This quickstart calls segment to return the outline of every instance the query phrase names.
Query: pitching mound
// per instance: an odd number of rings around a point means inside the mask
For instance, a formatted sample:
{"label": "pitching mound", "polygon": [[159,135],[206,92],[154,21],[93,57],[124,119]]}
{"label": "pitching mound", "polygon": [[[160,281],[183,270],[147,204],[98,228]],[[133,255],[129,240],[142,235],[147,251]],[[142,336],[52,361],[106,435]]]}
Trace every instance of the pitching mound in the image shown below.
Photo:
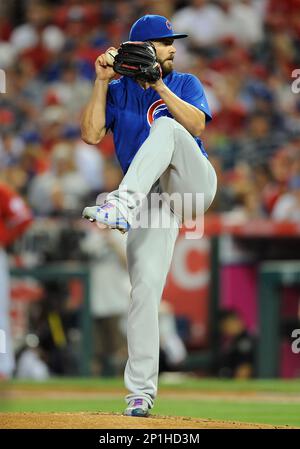
{"label": "pitching mound", "polygon": [[228,421],[219,421],[206,419],[202,419],[153,415],[147,418],[124,417],[120,414],[96,413],[88,413],[83,412],[79,413],[0,413],[0,428],[5,429],[105,429],[225,429],[257,429],[270,428],[268,429],[288,428],[288,426],[276,426]]}

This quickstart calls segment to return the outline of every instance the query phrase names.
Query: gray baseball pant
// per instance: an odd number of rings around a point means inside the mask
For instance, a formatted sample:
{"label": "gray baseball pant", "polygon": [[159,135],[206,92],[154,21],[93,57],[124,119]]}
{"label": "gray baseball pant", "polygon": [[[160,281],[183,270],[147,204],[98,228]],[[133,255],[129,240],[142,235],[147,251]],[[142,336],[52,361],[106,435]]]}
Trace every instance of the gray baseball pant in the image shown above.
{"label": "gray baseball pant", "polygon": [[[160,301],[172,258],[175,243],[182,220],[175,205],[171,218],[171,225],[168,229],[151,226],[147,228],[142,227],[132,228],[128,231],[127,249],[128,269],[132,287],[128,318],[128,330],[127,334],[129,358],[125,370],[125,384],[130,393],[126,398],[127,402],[137,397],[144,397],[152,408],[157,393],[159,354],[159,332],[158,313]],[[118,201],[118,206],[131,223],[133,215],[128,214],[128,210],[133,210],[138,204],[136,194],[142,193],[148,197],[157,190],[170,194],[177,192],[182,195],[187,192],[194,194],[204,193],[204,211],[209,207],[215,196],[217,185],[216,173],[208,159],[203,155],[194,139],[184,127],[171,118],[161,117],[154,122],[149,135],[135,156],[118,189],[107,196],[107,200]],[[151,217],[158,221],[163,216],[171,215],[169,204],[165,202],[152,206],[148,203],[140,208],[151,209]]]}

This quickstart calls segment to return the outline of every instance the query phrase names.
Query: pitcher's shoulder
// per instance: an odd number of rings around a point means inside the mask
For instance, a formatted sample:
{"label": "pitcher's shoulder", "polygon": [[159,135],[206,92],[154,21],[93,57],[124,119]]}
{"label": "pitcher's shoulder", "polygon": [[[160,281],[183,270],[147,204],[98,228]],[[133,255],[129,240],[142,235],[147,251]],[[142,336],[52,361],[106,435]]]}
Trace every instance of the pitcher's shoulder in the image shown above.
{"label": "pitcher's shoulder", "polygon": [[201,83],[200,79],[195,75],[191,73],[185,72],[181,72],[173,71],[172,74],[172,79],[175,80],[175,79],[180,81],[181,82],[188,82],[188,81],[192,82]]}

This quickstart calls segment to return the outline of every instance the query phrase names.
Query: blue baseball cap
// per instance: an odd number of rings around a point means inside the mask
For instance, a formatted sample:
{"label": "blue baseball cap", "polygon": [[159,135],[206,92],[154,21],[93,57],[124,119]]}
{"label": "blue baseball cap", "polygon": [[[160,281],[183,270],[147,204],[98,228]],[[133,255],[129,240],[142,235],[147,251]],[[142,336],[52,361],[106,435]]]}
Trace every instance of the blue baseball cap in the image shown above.
{"label": "blue baseball cap", "polygon": [[143,41],[159,39],[166,38],[177,39],[184,38],[188,36],[187,34],[174,34],[172,26],[170,22],[166,17],[158,15],[145,15],[139,19],[132,25],[129,36],[129,41]]}

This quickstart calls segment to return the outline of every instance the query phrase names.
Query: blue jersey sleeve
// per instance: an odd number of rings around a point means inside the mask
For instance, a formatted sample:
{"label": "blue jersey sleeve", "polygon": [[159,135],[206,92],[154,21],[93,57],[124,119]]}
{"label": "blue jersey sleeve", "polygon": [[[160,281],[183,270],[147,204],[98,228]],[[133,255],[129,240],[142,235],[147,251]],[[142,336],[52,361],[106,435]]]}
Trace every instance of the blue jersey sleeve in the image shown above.
{"label": "blue jersey sleeve", "polygon": [[106,105],[106,120],[105,125],[107,132],[110,128],[113,131],[115,119],[115,107],[112,90],[112,83],[110,83],[108,89]]}
{"label": "blue jersey sleeve", "polygon": [[203,86],[196,76],[190,74],[186,76],[186,79],[182,90],[182,94],[181,98],[188,103],[194,106],[205,113],[206,118],[206,122],[212,120],[212,116],[206,97]]}

